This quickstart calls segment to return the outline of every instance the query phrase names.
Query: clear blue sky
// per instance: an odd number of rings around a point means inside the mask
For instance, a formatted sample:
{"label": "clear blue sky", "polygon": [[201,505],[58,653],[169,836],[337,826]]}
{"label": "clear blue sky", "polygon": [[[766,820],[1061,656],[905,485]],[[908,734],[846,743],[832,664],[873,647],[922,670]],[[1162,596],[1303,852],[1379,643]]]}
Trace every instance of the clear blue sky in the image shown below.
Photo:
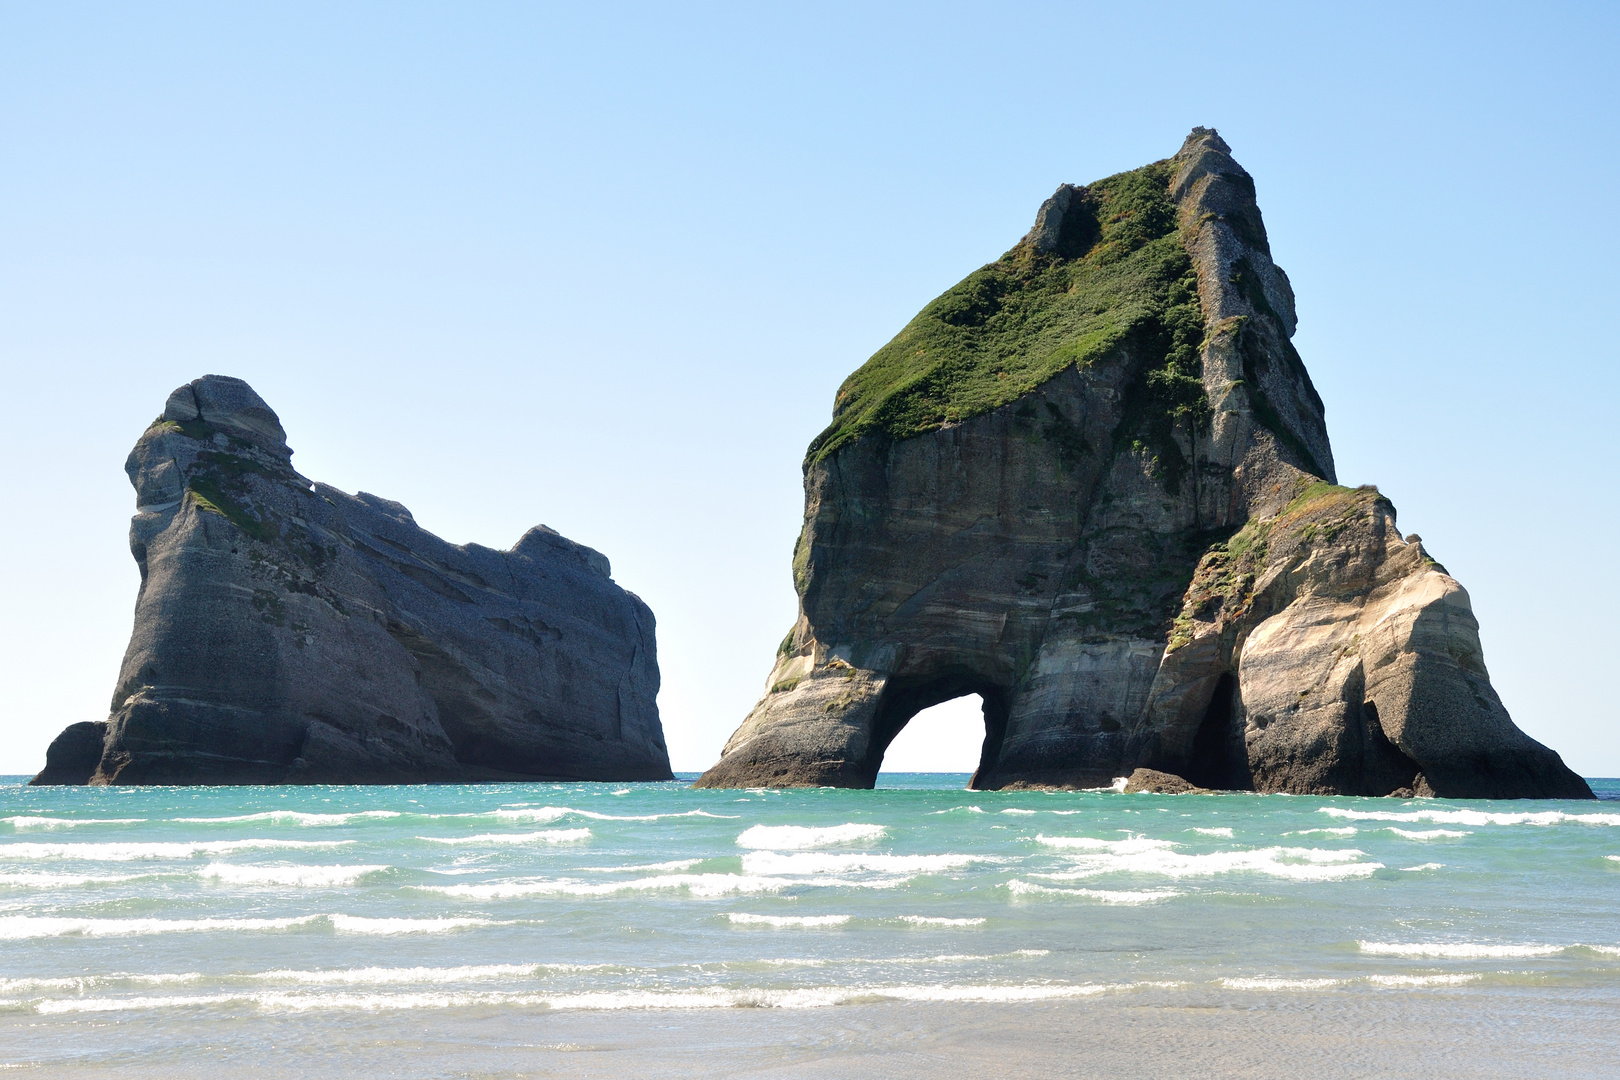
{"label": "clear blue sky", "polygon": [[[1493,679],[1518,723],[1587,775],[1620,775],[1614,655],[1618,384],[1611,202],[1619,172],[1615,5],[748,5],[48,4],[0,6],[0,362],[5,525],[0,537],[0,772],[34,771],[63,724],[105,716],[139,580],[125,541],[134,499],[120,465],[172,387],[209,371],[246,377],[280,413],[304,474],[400,500],[445,538],[506,547],[537,521],[600,549],[658,615],[667,735],[677,769],[705,768],[756,697],[795,609],[788,562],[801,511],[800,461],[843,379],[937,293],[1014,243],[1058,182],[1084,182],[1172,154],[1193,124],[1217,126],[1256,180],[1274,251],[1299,293],[1299,347],[1323,396],[1342,482],[1378,484],[1474,598]],[[972,767],[971,730],[918,748],[901,764]]]}

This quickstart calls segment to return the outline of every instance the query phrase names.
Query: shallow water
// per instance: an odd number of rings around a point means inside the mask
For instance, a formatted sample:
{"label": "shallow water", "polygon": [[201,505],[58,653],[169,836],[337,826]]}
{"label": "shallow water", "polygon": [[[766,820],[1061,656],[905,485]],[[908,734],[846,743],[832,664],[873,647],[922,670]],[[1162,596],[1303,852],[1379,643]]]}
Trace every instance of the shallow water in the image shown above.
{"label": "shallow water", "polygon": [[[176,1042],[204,1031],[219,1060],[366,1024],[464,1026],[569,1013],[682,1016],[684,1011],[755,1005],[866,1016],[874,1005],[998,1005],[1011,1016],[1046,1005],[1350,998],[1369,1008],[1498,1008],[1517,993],[1612,1005],[1620,992],[1620,802],[1480,803],[1291,797],[964,792],[966,776],[883,776],[880,790],[696,791],[680,784],[262,788],[25,788],[14,777],[0,786],[0,1025],[7,1063],[44,1067],[156,1065]],[[1620,799],[1620,781],[1596,781],[1601,793]]]}

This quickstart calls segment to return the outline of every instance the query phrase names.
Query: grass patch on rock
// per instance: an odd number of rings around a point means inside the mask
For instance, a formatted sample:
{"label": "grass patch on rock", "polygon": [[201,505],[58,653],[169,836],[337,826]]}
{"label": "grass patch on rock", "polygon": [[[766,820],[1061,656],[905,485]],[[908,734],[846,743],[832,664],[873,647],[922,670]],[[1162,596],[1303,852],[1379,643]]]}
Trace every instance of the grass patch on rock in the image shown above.
{"label": "grass patch on rock", "polygon": [[1058,252],[1040,252],[1025,241],[934,300],[838,389],[832,424],[811,444],[807,457],[813,463],[863,435],[882,433],[897,440],[913,437],[994,409],[1023,396],[1071,366],[1085,367],[1122,348],[1140,350],[1142,377],[1128,419],[1144,448],[1180,478],[1170,432],[1177,422],[1207,412],[1196,354],[1204,328],[1194,272],[1181,240],[1168,190],[1172,164],[1163,161],[1080,188],[1064,219],[1065,239]]}

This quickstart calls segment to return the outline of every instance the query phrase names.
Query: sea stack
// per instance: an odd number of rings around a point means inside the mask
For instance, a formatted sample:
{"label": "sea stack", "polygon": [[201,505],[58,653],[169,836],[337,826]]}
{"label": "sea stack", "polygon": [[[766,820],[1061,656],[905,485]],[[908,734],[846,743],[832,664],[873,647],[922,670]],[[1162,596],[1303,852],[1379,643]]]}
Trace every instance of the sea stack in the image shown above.
{"label": "sea stack", "polygon": [[208,375],[174,391],[125,464],[138,498],[129,541],[142,577],[133,630],[107,721],[73,724],[58,737],[35,784],[197,784],[392,783],[498,780],[666,780],[671,774],[656,703],[659,681],[652,613],[641,600],[612,581],[607,557],[538,525],[507,551],[448,543],[420,528],[399,502],[310,482],[293,469],[283,426],[268,405],[241,379]]}
{"label": "sea stack", "polygon": [[1018,245],[935,300],[838,389],[832,423],[811,445],[805,461],[805,519],[792,561],[801,614],[781,647],[763,695],[699,786],[872,786],[889,742],[919,709],[968,693],[982,695],[987,733],[973,787],[1096,787],[1143,768],[1191,787],[1319,794],[1591,798],[1586,782],[1514,725],[1490,683],[1467,593],[1413,536],[1400,535],[1394,506],[1375,489],[1338,486],[1320,398],[1291,340],[1297,320],[1290,281],[1272,259],[1252,180],[1214,129],[1195,128],[1175,157],[1084,186],[1060,186]]}

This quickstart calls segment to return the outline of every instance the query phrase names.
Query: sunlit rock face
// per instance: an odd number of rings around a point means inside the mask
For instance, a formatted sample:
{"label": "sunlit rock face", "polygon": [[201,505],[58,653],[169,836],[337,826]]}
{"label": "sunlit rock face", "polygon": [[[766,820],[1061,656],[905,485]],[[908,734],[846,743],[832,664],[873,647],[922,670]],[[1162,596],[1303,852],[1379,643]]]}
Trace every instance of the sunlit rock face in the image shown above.
{"label": "sunlit rock face", "polygon": [[639,599],[612,582],[607,558],[538,525],[508,551],[447,543],[418,527],[404,505],[364,493],[351,495],[297,474],[277,414],[242,380],[210,375],[177,389],[131,453],[126,468],[138,496],[129,542],[142,576],[133,629],[107,722],[75,724],[59,736],[36,783],[163,784],[384,783],[510,779],[645,780],[671,777],[656,702],[659,680],[652,613]]}
{"label": "sunlit rock face", "polygon": [[757,703],[699,786],[873,785],[887,745],[918,710],[967,693],[983,696],[986,736],[974,787],[1102,786],[1140,766],[1215,788],[1382,795],[1409,792],[1488,797],[1589,796],[1585,783],[1514,726],[1488,682],[1466,593],[1420,547],[1394,530],[1394,508],[1375,491],[1338,488],[1320,399],[1293,344],[1294,294],[1272,259],[1252,180],[1213,130],[1195,129],[1175,157],[1083,187],[1065,185],[1040,208],[1033,230],[1007,253],[934,301],[839,389],[832,425],[812,445],[805,464],[805,522],[792,562],[801,608]]}

